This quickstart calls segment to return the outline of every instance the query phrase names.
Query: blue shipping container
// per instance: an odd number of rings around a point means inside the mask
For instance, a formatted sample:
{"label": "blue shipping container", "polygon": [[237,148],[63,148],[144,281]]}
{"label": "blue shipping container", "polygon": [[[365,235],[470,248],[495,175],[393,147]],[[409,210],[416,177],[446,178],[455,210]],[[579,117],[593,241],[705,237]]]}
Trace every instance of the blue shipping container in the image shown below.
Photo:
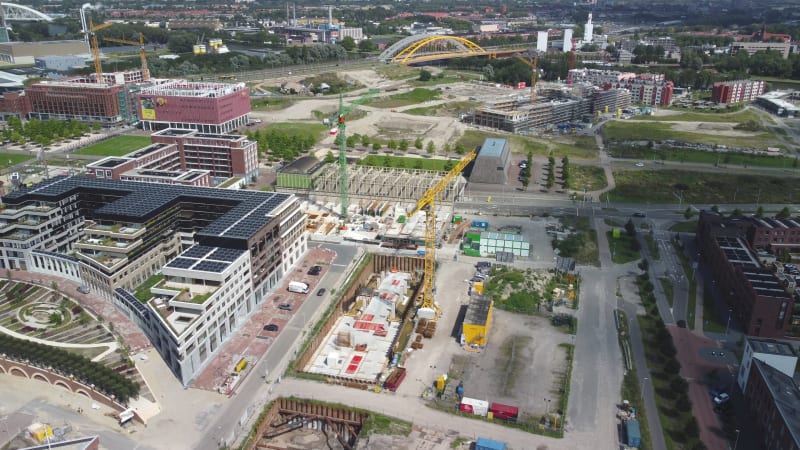
{"label": "blue shipping container", "polygon": [[486,230],[488,229],[489,225],[488,221],[483,221],[473,220],[470,227]]}
{"label": "blue shipping container", "polygon": [[628,441],[628,445],[632,447],[637,447],[637,448],[641,446],[641,436],[638,421],[634,419],[626,421],[626,429]]}
{"label": "blue shipping container", "polygon": [[488,439],[484,438],[478,438],[475,446],[475,450],[506,450],[506,444],[502,442]]}

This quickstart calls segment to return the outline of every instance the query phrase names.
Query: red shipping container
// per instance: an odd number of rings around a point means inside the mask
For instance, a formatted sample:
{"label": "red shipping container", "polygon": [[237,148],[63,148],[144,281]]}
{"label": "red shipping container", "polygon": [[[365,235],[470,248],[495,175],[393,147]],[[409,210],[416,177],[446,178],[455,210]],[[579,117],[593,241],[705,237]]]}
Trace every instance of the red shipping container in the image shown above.
{"label": "red shipping container", "polygon": [[489,410],[493,415],[493,417],[498,419],[505,420],[514,421],[518,418],[519,412],[518,407],[496,403],[491,403]]}

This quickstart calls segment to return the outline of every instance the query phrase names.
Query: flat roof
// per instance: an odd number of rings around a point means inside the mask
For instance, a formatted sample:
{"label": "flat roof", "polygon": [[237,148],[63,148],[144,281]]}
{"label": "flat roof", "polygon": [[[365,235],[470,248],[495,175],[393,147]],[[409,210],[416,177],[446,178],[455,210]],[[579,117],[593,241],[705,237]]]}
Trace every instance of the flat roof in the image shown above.
{"label": "flat roof", "polygon": [[304,156],[293,161],[279,170],[281,173],[296,174],[311,174],[323,163],[313,156]]}
{"label": "flat roof", "polygon": [[792,378],[754,357],[753,363],[760,372],[762,376],[780,415],[793,439],[795,446],[800,446],[800,390]]}
{"label": "flat roof", "polygon": [[492,301],[491,297],[482,295],[474,295],[470,297],[470,302],[468,306],[464,321],[465,324],[469,324],[485,326],[487,323],[489,312],[491,308]]}
{"label": "flat roof", "polygon": [[796,353],[791,345],[787,343],[772,339],[767,339],[751,337],[745,337],[755,352],[766,354],[797,357]]}
{"label": "flat roof", "polygon": [[487,138],[482,145],[477,158],[484,158],[494,157],[498,158],[502,156],[503,150],[507,142],[506,139],[500,138]]}
{"label": "flat roof", "polygon": [[220,189],[215,188],[114,180],[76,176],[60,176],[45,180],[35,185],[11,192],[2,197],[2,201],[11,205],[34,201],[54,202],[84,191],[94,193],[102,192],[117,198],[95,209],[94,214],[101,218],[107,218],[111,220],[128,220],[132,222],[142,222],[150,219],[168,208],[183,202],[201,203],[218,206],[223,212],[218,218],[196,233],[195,237],[248,239],[272,220],[274,211],[293,195],[289,194],[259,191]]}

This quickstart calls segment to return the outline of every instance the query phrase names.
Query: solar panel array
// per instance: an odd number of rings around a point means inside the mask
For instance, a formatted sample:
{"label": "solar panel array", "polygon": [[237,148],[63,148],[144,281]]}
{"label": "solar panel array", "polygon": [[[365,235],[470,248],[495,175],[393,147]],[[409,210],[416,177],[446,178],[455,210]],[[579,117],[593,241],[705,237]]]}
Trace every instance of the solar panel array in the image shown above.
{"label": "solar panel array", "polygon": [[166,267],[170,268],[217,273],[222,273],[234,261],[242,255],[246,251],[238,249],[214,247],[199,245],[195,245],[184,251],[177,257],[168,263]]}
{"label": "solar panel array", "polygon": [[171,206],[181,202],[217,205],[222,209],[228,210],[199,233],[211,237],[225,237],[237,239],[248,239],[272,220],[271,213],[280,205],[289,198],[291,194],[257,191],[234,190],[113,180],[74,176],[72,177],[61,176],[45,180],[33,186],[9,193],[2,198],[4,202],[12,205],[30,200],[57,201],[80,191],[103,192],[117,195],[122,197],[102,206],[95,211],[99,218],[106,217],[113,220],[129,220],[133,222],[144,222]]}

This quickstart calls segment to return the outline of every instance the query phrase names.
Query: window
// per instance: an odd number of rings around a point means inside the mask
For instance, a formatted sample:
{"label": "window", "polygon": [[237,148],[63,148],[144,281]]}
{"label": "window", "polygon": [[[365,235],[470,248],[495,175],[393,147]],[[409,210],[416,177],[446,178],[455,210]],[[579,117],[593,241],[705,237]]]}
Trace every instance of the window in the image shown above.
{"label": "window", "polygon": [[98,169],[97,171],[96,169],[96,177],[101,178],[103,178],[103,170]]}

